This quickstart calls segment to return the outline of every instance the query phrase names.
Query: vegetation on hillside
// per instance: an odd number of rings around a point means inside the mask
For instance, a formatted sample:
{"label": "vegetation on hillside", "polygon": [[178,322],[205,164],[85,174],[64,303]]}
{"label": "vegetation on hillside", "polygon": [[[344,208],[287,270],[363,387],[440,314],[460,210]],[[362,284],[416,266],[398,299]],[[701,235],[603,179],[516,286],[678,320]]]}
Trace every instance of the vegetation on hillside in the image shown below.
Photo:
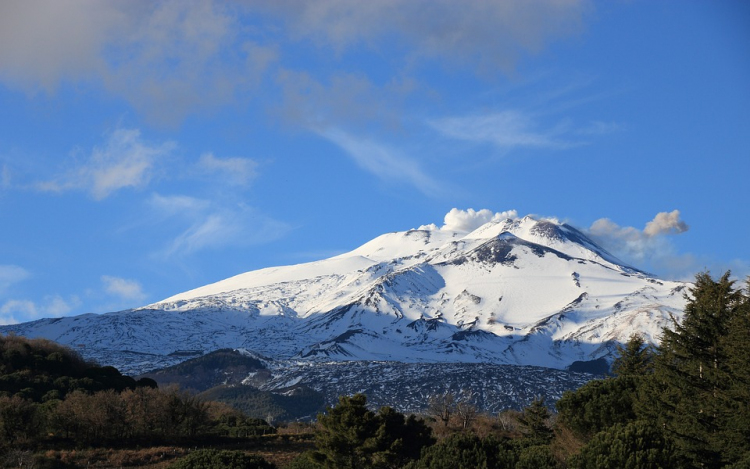
{"label": "vegetation on hillside", "polygon": [[[664,331],[661,345],[652,348],[636,335],[621,347],[611,375],[566,393],[556,404],[556,414],[541,397],[520,412],[508,411],[496,416],[479,415],[461,395],[432,396],[426,417],[406,416],[390,408],[369,409],[365,395],[341,396],[337,405],[327,408],[312,428],[315,448],[303,453],[301,448],[288,449],[299,456],[274,459],[278,467],[295,469],[328,468],[486,469],[603,468],[712,468],[750,469],[750,282],[745,290],[737,288],[727,273],[717,280],[702,272],[689,292],[683,321]],[[31,467],[20,448],[38,449],[62,444],[77,448],[165,443],[222,446],[230,439],[246,441],[276,431],[265,422],[224,404],[203,400],[212,393],[199,396],[175,389],[157,389],[153,380],[135,380],[120,375],[116,370],[87,363],[71,351],[47,341],[31,341],[16,337],[0,337],[0,450],[15,467]],[[261,456],[218,448],[205,451],[174,452],[174,467],[276,467]],[[211,391],[238,405],[273,407],[267,396],[244,394],[245,388],[222,387]]]}
{"label": "vegetation on hillside", "polygon": [[147,373],[142,376],[156,381],[160,387],[178,386],[180,389],[197,392],[200,399],[225,403],[253,418],[264,419],[270,422],[284,422],[300,420],[313,420],[317,414],[325,409],[324,396],[320,393],[301,385],[274,392],[260,390],[251,385],[241,385],[252,375],[259,383],[270,378],[271,373],[260,360],[233,349],[221,349],[167,368]]}

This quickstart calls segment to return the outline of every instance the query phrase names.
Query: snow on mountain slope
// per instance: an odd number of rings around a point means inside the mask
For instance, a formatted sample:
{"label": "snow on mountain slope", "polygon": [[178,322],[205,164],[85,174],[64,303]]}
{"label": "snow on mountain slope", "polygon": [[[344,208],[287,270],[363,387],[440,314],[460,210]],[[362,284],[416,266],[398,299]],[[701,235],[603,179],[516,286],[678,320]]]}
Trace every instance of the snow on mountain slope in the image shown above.
{"label": "snow on mountain slope", "polygon": [[350,252],[322,261],[252,271],[178,295],[139,309],[106,314],[43,320],[1,328],[21,335],[45,337],[79,347],[87,355],[123,368],[142,370],[155,363],[178,361],[189,351],[205,351],[227,347],[242,347],[271,357],[304,360],[386,360],[408,362],[458,362],[532,365],[563,368],[574,361],[610,357],[616,343],[626,341],[631,334],[639,332],[655,343],[662,328],[670,325],[671,317],[681,317],[684,283],[661,281],[617,260],[575,228],[553,219],[523,217],[489,222],[470,232],[440,229],[423,229],[385,234]]}

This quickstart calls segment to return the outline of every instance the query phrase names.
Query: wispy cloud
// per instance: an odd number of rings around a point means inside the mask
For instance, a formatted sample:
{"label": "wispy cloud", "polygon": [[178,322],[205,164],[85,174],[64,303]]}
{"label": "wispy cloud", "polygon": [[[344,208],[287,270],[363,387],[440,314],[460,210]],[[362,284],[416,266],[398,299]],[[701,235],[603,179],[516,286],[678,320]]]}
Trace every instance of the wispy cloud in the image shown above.
{"label": "wispy cloud", "polygon": [[509,150],[521,148],[538,148],[563,149],[581,144],[568,138],[568,126],[562,123],[551,128],[543,129],[535,120],[531,114],[515,110],[509,110],[489,114],[458,117],[452,117],[430,120],[428,124],[445,136],[451,138],[468,141],[477,144],[488,143],[504,150]]}
{"label": "wispy cloud", "polygon": [[157,144],[148,144],[142,140],[139,129],[117,129],[111,133],[103,146],[94,148],[90,155],[70,169],[49,181],[39,182],[35,186],[38,190],[52,192],[63,192],[73,190],[83,190],[89,192],[94,199],[101,200],[122,189],[143,187],[153,178],[158,164],[168,156],[176,146],[173,142]]}
{"label": "wispy cloud", "polygon": [[13,265],[0,265],[0,293],[4,292],[12,285],[22,281],[30,277],[32,275],[27,270],[21,267]]}
{"label": "wispy cloud", "polygon": [[147,296],[144,292],[140,283],[136,281],[107,275],[103,275],[101,278],[106,293],[117,297],[123,300],[136,301],[143,301]]}
{"label": "wispy cloud", "polygon": [[67,300],[57,295],[45,297],[40,303],[24,299],[20,300],[16,299],[6,300],[0,307],[0,324],[14,324],[22,322],[30,321],[46,317],[61,317],[70,313],[80,305],[80,300],[76,297],[72,297]]}
{"label": "wispy cloud", "polygon": [[331,129],[320,131],[321,135],[337,145],[362,168],[386,181],[396,181],[405,182],[417,188],[427,195],[439,195],[442,190],[442,185],[430,176],[422,169],[417,161],[399,151],[368,139],[357,138],[350,134],[339,129]]}
{"label": "wispy cloud", "polygon": [[151,208],[161,215],[163,222],[169,217],[176,219],[168,221],[173,225],[182,226],[178,234],[161,250],[157,253],[158,257],[165,258],[188,255],[208,249],[216,249],[232,246],[244,246],[261,244],[275,240],[285,235],[292,228],[287,224],[267,216],[258,210],[241,203],[223,203],[186,196],[164,196],[155,193],[150,200]]}
{"label": "wispy cloud", "polygon": [[199,170],[213,174],[217,174],[222,177],[222,181],[230,183],[234,185],[245,186],[257,176],[257,163],[253,159],[236,157],[218,158],[212,153],[204,153],[200,158],[198,165]]}

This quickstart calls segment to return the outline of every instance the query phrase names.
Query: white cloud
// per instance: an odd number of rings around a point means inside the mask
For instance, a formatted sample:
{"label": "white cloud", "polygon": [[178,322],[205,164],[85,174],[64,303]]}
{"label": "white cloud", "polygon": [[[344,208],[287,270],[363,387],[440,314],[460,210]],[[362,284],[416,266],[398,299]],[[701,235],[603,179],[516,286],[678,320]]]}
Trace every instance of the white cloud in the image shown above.
{"label": "white cloud", "polygon": [[49,181],[37,183],[36,188],[43,191],[60,192],[72,190],[86,190],[97,200],[102,200],[117,191],[129,187],[136,188],[146,186],[155,174],[157,165],[174,150],[175,144],[171,142],[152,145],[146,143],[142,140],[139,129],[118,129],[110,134],[104,146],[94,148],[90,156],[70,170]]}
{"label": "white cloud", "polygon": [[201,199],[189,196],[180,195],[168,196],[163,196],[157,193],[153,193],[149,201],[150,205],[161,213],[168,216],[175,215],[187,215],[202,212],[209,209],[212,204],[207,200]]}
{"label": "white cloud", "polygon": [[256,169],[258,165],[255,161],[247,158],[232,157],[228,158],[219,158],[210,153],[204,153],[200,158],[198,165],[202,171],[218,174],[223,177],[222,182],[228,182],[232,184],[242,186],[246,185],[258,175]]}
{"label": "white cloud", "polygon": [[124,300],[135,301],[143,301],[147,296],[143,291],[142,287],[139,282],[118,277],[104,275],[100,278],[104,285],[105,290],[108,294],[116,296]]}
{"label": "white cloud", "polygon": [[595,221],[588,230],[592,238],[614,254],[626,261],[632,263],[637,267],[643,266],[644,263],[674,270],[677,265],[688,265],[693,262],[685,256],[676,254],[672,245],[664,235],[684,233],[689,228],[680,218],[678,209],[671,212],[660,212],[652,220],[648,222],[643,230],[632,227],[622,227],[608,219],[604,218]]}
{"label": "white cloud", "polygon": [[562,149],[581,144],[570,140],[563,139],[568,129],[562,125],[546,130],[539,130],[538,126],[531,115],[522,111],[509,110],[491,114],[444,118],[432,120],[428,122],[432,127],[447,137],[478,143],[489,143],[501,149],[506,150],[521,148],[541,148]]}
{"label": "white cloud", "polygon": [[289,225],[269,217],[257,210],[242,203],[223,203],[185,196],[162,196],[154,193],[149,203],[164,223],[169,216],[179,220],[168,220],[170,225],[182,226],[179,233],[156,256],[163,258],[188,255],[207,249],[217,249],[229,246],[246,246],[266,243],[282,237],[291,229]]}
{"label": "white cloud", "polygon": [[4,324],[15,324],[19,322],[29,320],[26,318],[35,318],[39,317],[37,311],[36,305],[32,301],[24,300],[7,300],[0,308],[0,322]]}
{"label": "white cloud", "polygon": [[27,270],[21,267],[13,265],[0,265],[0,294],[6,290],[12,285],[30,277],[32,275]]}
{"label": "white cloud", "polygon": [[60,317],[68,314],[80,305],[80,300],[76,297],[71,297],[68,301],[57,295],[45,297],[41,303],[37,303],[33,301],[12,299],[7,301],[0,306],[0,324],[12,324],[34,320],[47,317]]}
{"label": "white cloud", "polygon": [[357,138],[339,129],[332,128],[319,133],[321,135],[337,145],[360,167],[386,181],[396,181],[405,182],[414,186],[427,195],[436,195],[442,192],[441,184],[426,173],[415,160],[400,152],[384,145],[367,139]]}
{"label": "white cloud", "polygon": [[468,233],[487,223],[500,221],[508,219],[516,219],[518,215],[516,210],[511,210],[500,212],[494,212],[488,209],[481,209],[477,211],[471,208],[464,210],[453,208],[444,216],[444,223],[442,227],[438,227],[434,224],[420,226],[419,229],[456,231]]}

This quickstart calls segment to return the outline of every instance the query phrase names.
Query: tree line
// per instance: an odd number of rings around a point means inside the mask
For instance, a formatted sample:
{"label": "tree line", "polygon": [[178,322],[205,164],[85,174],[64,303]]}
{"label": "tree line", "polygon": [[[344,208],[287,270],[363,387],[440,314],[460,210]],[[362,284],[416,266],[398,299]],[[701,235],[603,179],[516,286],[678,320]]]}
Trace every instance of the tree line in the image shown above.
{"label": "tree line", "polygon": [[[705,468],[750,469],[750,281],[744,290],[735,285],[728,272],[717,279],[701,272],[688,292],[683,319],[664,331],[659,346],[652,346],[636,335],[620,348],[609,377],[591,381],[575,391],[566,392],[553,408],[541,397],[520,412],[508,411],[496,416],[481,415],[468,405],[464,395],[433,396],[428,416],[405,416],[389,407],[369,409],[365,395],[341,396],[337,405],[325,409],[314,426],[315,449],[301,455],[286,467],[293,469],[330,468],[363,469],[476,469],[610,468],[614,469]],[[0,445],[33,445],[52,437],[79,444],[91,445],[215,436],[242,437],[274,430],[264,421],[250,418],[226,405],[211,403],[175,389],[160,390],[151,381],[135,381],[114,370],[84,363],[77,355],[51,343],[30,341],[14,337],[0,337]],[[209,449],[179,461],[180,467],[274,467],[257,456]],[[54,370],[69,367],[71,376],[56,376]]]}
{"label": "tree line", "polygon": [[175,387],[160,390],[154,380],[147,378],[138,380],[122,375],[114,367],[102,367],[84,360],[74,351],[45,339],[29,339],[13,336],[0,336],[0,452],[9,448],[37,448],[49,440],[79,445],[93,446],[169,442],[206,439],[213,437],[245,437],[275,432],[264,420],[249,417],[226,404],[206,401]]}
{"label": "tree line", "polygon": [[[401,415],[386,407],[375,413],[367,409],[365,396],[342,397],[337,405],[319,417],[315,451],[302,455],[290,467],[294,469],[326,468],[491,469],[598,468],[609,469],[706,468],[750,469],[750,279],[745,290],[737,288],[728,271],[717,280],[706,273],[697,274],[694,285],[686,295],[687,303],[682,321],[675,321],[672,329],[664,329],[659,347],[646,344],[640,336],[634,336],[620,348],[609,377],[591,381],[577,390],[566,392],[556,404],[556,413],[550,412],[542,397],[518,413],[503,413],[480,432],[471,422],[478,417],[471,409],[463,408],[455,396],[437,396],[431,401],[432,423]],[[448,427],[450,421],[456,430],[438,441],[434,432]]]}

